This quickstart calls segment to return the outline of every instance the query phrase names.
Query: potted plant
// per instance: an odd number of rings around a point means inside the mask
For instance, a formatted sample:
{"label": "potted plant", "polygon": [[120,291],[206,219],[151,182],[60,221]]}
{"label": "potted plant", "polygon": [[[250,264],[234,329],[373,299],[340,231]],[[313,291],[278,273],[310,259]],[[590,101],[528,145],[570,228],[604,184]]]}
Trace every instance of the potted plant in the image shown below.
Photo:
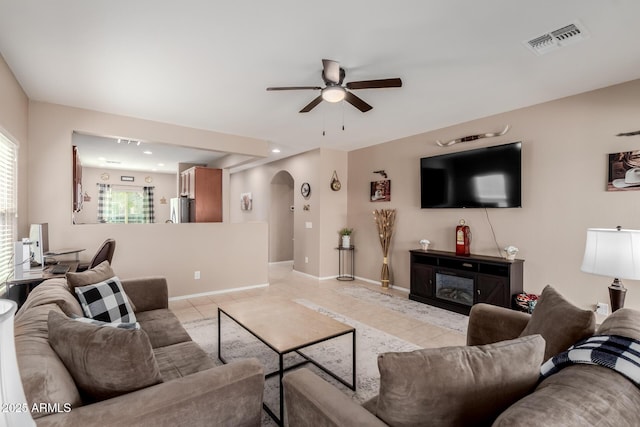
{"label": "potted plant", "polygon": [[349,248],[351,245],[350,241],[350,237],[353,232],[353,228],[346,228],[346,227],[339,230],[339,235],[342,237],[341,246],[345,248]]}

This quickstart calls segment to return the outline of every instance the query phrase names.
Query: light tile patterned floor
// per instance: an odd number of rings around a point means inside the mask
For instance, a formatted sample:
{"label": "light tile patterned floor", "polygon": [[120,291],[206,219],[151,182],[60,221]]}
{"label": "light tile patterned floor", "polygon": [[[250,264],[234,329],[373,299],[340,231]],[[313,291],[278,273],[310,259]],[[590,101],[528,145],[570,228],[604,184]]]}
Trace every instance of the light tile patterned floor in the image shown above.
{"label": "light tile patterned floor", "polygon": [[[433,325],[429,325],[397,312],[335,292],[335,289],[346,286],[361,286],[381,291],[382,287],[360,281],[344,282],[333,280],[317,280],[293,271],[291,263],[279,263],[270,265],[269,275],[270,285],[264,288],[170,301],[169,306],[179,319],[183,322],[209,317],[217,316],[217,303],[224,301],[245,299],[263,295],[287,297],[292,300],[302,298],[386,332],[425,348],[459,345],[465,345],[465,338],[463,334]],[[386,291],[402,298],[407,298],[407,293],[391,289]]]}

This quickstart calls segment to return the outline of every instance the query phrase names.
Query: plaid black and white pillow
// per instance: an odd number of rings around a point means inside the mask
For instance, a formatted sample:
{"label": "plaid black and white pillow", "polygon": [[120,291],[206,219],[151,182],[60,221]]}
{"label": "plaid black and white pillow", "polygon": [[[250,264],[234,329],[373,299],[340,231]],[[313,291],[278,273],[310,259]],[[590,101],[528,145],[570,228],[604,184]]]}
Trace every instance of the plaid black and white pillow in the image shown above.
{"label": "plaid black and white pillow", "polygon": [[134,323],[129,322],[125,323],[121,322],[105,322],[85,317],[81,317],[76,315],[72,315],[72,319],[79,322],[84,323],[90,324],[98,326],[103,326],[131,330],[137,330],[141,329],[139,322],[132,322]]}
{"label": "plaid black and white pillow", "polygon": [[135,323],[136,319],[135,315],[128,301],[128,299],[117,276],[115,276],[100,283],[74,288],[86,316],[93,319],[109,323]]}

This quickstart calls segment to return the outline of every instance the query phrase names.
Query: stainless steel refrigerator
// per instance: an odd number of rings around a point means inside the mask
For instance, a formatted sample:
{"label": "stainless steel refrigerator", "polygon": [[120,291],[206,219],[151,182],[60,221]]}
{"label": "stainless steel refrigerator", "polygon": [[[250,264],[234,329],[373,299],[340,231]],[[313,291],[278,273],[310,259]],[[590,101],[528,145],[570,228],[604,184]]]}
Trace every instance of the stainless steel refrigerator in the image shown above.
{"label": "stainless steel refrigerator", "polygon": [[176,198],[170,198],[170,220],[174,223],[186,223],[190,222],[190,208],[192,204],[193,200],[186,197],[180,197]]}

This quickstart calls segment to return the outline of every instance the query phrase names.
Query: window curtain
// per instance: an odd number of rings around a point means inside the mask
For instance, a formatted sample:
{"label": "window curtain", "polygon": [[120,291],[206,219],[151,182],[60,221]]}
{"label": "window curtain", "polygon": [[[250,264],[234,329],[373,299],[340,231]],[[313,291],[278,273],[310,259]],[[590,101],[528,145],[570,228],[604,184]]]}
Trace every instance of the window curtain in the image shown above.
{"label": "window curtain", "polygon": [[143,189],[143,215],[145,223],[155,223],[154,210],[154,187],[148,187],[144,186]]}
{"label": "window curtain", "polygon": [[97,219],[99,223],[105,223],[109,222],[111,206],[112,193],[112,189],[110,184],[104,184],[98,183],[98,204]]}

